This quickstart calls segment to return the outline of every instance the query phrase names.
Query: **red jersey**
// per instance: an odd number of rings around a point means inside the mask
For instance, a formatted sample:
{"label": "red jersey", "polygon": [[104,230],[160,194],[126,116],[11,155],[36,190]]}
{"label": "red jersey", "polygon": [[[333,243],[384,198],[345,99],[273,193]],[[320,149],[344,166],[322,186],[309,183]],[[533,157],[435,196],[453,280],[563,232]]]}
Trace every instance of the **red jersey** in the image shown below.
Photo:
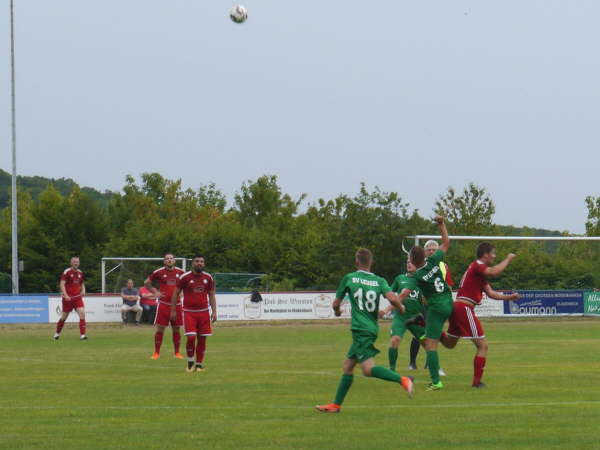
{"label": "red jersey", "polygon": [[183,270],[177,267],[173,267],[173,269],[167,269],[165,266],[154,271],[148,278],[153,282],[158,282],[161,295],[158,302],[170,305],[171,303],[173,292],[177,286],[177,282],[184,272]]}
{"label": "red jersey", "polygon": [[209,309],[208,294],[215,290],[215,284],[211,275],[206,272],[197,273],[193,271],[189,271],[182,275],[178,282],[177,286],[183,291],[183,309],[186,311],[200,311]]}
{"label": "red jersey", "polygon": [[485,270],[489,267],[478,259],[470,264],[462,278],[459,287],[457,295],[457,299],[465,299],[470,301],[477,305],[481,304],[484,289],[489,283],[485,275]]}
{"label": "red jersey", "polygon": [[85,280],[83,272],[79,269],[67,268],[62,274],[60,280],[65,282],[65,290],[69,297],[79,296],[82,290],[82,286]]}
{"label": "red jersey", "polygon": [[140,304],[145,305],[153,306],[157,306],[158,301],[154,298],[147,298],[143,296],[146,294],[151,294],[153,293],[144,286],[143,286],[139,288]]}

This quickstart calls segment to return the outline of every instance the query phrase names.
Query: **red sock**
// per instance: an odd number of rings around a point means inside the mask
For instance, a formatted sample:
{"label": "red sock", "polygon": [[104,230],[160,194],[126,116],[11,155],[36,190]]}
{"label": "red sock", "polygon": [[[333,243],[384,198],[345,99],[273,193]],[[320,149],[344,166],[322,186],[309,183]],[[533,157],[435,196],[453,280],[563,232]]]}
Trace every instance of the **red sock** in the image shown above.
{"label": "red sock", "polygon": [[191,336],[187,336],[186,349],[188,360],[193,360],[196,344],[194,335],[189,335]]}
{"label": "red sock", "polygon": [[177,331],[173,330],[173,339],[174,349],[175,353],[179,353],[180,348],[181,336],[179,331]]}
{"label": "red sock", "polygon": [[447,337],[447,336],[446,332],[444,332],[442,331],[441,335],[439,340],[442,341]]}
{"label": "red sock", "polygon": [[484,357],[475,356],[474,361],[474,370],[473,385],[478,385],[481,381],[481,379],[483,375],[484,369],[486,362],[486,358]]}
{"label": "red sock", "polygon": [[86,333],[86,323],[85,319],[80,319],[79,323],[80,335],[85,335]]}
{"label": "red sock", "polygon": [[155,353],[160,353],[160,349],[162,344],[163,336],[163,332],[156,331],[154,338]]}
{"label": "red sock", "polygon": [[206,348],[206,336],[199,336],[198,338],[198,342],[196,348],[196,360],[199,364],[203,362]]}
{"label": "red sock", "polygon": [[60,334],[64,326],[65,322],[64,320],[60,319],[58,320],[56,327],[56,333]]}

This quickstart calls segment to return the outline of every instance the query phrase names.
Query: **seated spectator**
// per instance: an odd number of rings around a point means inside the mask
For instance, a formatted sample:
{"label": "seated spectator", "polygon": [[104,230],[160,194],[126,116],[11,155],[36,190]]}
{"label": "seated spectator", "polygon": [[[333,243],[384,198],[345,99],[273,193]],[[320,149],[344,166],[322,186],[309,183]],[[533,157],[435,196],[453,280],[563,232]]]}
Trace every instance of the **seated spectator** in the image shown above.
{"label": "seated spectator", "polygon": [[140,304],[143,309],[142,321],[153,324],[154,322],[157,307],[158,303],[156,295],[151,291],[144,286],[139,289]]}
{"label": "seated spectator", "polygon": [[134,288],[133,280],[129,279],[127,281],[127,287],[124,287],[121,291],[121,296],[123,300],[123,305],[121,309],[123,323],[127,324],[128,313],[132,311],[136,313],[135,320],[136,325],[139,325],[141,317],[143,311],[142,307],[138,305],[139,295],[138,289]]}

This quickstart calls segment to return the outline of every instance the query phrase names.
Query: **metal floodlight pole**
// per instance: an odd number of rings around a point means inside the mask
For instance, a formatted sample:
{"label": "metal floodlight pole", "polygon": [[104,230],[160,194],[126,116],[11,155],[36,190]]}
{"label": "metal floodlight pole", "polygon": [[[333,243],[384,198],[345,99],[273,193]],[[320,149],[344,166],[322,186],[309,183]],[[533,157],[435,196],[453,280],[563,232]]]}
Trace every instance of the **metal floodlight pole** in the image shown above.
{"label": "metal floodlight pole", "polygon": [[15,89],[15,64],[14,10],[13,0],[10,0],[10,7],[11,44],[11,94],[12,140],[12,187],[11,191],[12,211],[12,291],[15,295],[19,294],[19,273],[18,250],[18,217],[17,190],[16,151],[16,112]]}

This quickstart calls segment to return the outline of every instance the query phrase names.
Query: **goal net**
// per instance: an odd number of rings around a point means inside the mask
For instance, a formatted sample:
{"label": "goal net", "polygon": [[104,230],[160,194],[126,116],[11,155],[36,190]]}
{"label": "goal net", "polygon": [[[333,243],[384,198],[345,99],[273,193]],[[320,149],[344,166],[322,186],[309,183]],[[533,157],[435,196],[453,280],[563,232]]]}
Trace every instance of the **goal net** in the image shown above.
{"label": "goal net", "polygon": [[[135,287],[140,288],[148,276],[155,270],[163,266],[163,257],[147,257],[142,258],[130,257],[103,257],[101,260],[101,270],[102,274],[101,285],[101,293],[118,293],[125,286],[128,279],[132,279]],[[219,292],[244,292],[260,288],[261,280],[266,275],[261,273],[232,273],[210,272],[214,278]],[[184,270],[190,270],[192,266],[192,260],[187,258],[176,257],[176,265]]]}

